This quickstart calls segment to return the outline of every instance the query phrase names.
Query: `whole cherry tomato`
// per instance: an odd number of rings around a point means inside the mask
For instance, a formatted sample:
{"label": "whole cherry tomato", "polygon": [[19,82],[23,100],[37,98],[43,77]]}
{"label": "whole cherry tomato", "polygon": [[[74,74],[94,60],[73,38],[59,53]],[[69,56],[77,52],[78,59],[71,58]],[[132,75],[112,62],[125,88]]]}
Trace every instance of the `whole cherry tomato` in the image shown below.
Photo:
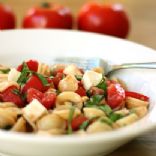
{"label": "whole cherry tomato", "polygon": [[9,6],[5,4],[0,3],[0,29],[11,29],[15,28],[15,22],[16,24],[15,20],[15,16],[10,6]]}
{"label": "whole cherry tomato", "polygon": [[107,96],[106,100],[109,106],[113,109],[122,107],[125,101],[125,91],[121,86],[120,84],[115,82],[112,82],[108,84],[107,89]]}
{"label": "whole cherry tomato", "polygon": [[24,19],[23,23],[23,27],[26,28],[55,28],[70,29],[72,28],[72,24],[73,20],[71,12],[69,8],[65,7],[60,5],[47,3],[43,3],[43,5],[41,6],[34,7],[29,10],[28,11]]}
{"label": "whole cherry tomato", "polygon": [[114,4],[104,5],[94,2],[90,2],[92,3],[87,3],[81,8],[79,13],[78,16],[78,29],[81,30],[87,31],[100,33],[114,36],[122,38],[126,38],[128,34],[129,30],[129,20],[127,15],[121,4]]}

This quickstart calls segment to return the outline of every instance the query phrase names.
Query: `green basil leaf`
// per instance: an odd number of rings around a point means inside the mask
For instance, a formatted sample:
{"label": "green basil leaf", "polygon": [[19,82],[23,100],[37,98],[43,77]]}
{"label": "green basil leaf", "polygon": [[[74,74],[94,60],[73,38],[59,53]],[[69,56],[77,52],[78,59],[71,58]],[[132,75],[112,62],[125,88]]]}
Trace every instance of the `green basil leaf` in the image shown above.
{"label": "green basil leaf", "polygon": [[28,79],[28,76],[31,72],[28,67],[26,63],[24,61],[23,66],[20,77],[18,78],[17,83],[21,85],[26,83]]}
{"label": "green basil leaf", "polygon": [[99,87],[98,88],[103,90],[106,91],[107,90],[107,86],[105,80],[103,78],[102,81],[95,87]]}
{"label": "green basil leaf", "polygon": [[4,74],[8,74],[10,70],[9,68],[7,69],[0,69],[0,73],[1,72]]}
{"label": "green basil leaf", "polygon": [[116,121],[124,117],[123,115],[115,113],[111,113],[109,117],[111,121],[115,122]]}
{"label": "green basil leaf", "polygon": [[80,129],[85,130],[88,126],[90,122],[90,120],[88,120],[84,121],[80,126]]}
{"label": "green basil leaf", "polygon": [[106,113],[106,115],[110,115],[112,112],[112,110],[110,106],[108,105],[99,105],[101,106],[97,107]]}
{"label": "green basil leaf", "polygon": [[13,93],[19,96],[21,95],[20,91],[17,89],[13,89],[12,92]]}
{"label": "green basil leaf", "polygon": [[103,95],[95,95],[91,97],[85,104],[86,107],[87,105],[87,107],[99,105],[99,104],[103,98]]}
{"label": "green basil leaf", "polygon": [[106,117],[104,117],[100,119],[101,120],[99,121],[107,124],[111,126],[112,126],[113,122],[113,121]]}
{"label": "green basil leaf", "polygon": [[38,73],[35,73],[37,76],[41,81],[44,86],[48,86],[49,84],[46,78],[42,75]]}
{"label": "green basil leaf", "polygon": [[68,127],[67,132],[68,134],[72,134],[72,129],[71,124],[75,110],[74,106],[73,108],[72,106],[70,109],[68,120]]}
{"label": "green basil leaf", "polygon": [[76,79],[79,81],[83,80],[82,79],[82,76],[80,75],[75,75]]}

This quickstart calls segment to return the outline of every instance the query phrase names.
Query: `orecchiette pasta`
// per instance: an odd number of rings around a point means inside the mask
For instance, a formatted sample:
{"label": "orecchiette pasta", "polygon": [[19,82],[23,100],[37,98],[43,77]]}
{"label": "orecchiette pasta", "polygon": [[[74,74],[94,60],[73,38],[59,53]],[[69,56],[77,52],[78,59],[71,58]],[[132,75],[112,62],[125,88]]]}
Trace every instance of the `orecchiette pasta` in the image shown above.
{"label": "orecchiette pasta", "polygon": [[98,117],[105,116],[105,113],[101,110],[97,108],[83,108],[83,111],[85,116],[90,119],[91,118]]}
{"label": "orecchiette pasta", "polygon": [[148,101],[145,101],[131,97],[127,97],[126,100],[126,104],[127,108],[131,109],[132,108],[144,106],[146,107],[150,104],[149,103]]}
{"label": "orecchiette pasta", "polygon": [[52,129],[61,129],[65,130],[66,125],[65,120],[60,117],[60,116],[53,113],[54,114],[49,114],[43,117],[39,120],[37,122],[37,126],[38,130],[44,130],[44,131]]}
{"label": "orecchiette pasta", "polygon": [[67,75],[65,78],[60,81],[58,87],[59,91],[63,92],[67,91],[71,91],[75,92],[78,88],[78,82],[76,78],[74,77],[76,76],[71,75]]}
{"label": "orecchiette pasta", "polygon": [[79,94],[69,91],[66,91],[61,93],[57,96],[56,103],[56,107],[58,107],[60,105],[64,105],[65,102],[70,102],[75,106],[80,109],[81,109],[83,105],[82,100],[82,99]]}
{"label": "orecchiette pasta", "polygon": [[37,72],[40,74],[47,76],[50,76],[50,68],[47,64],[43,63],[39,63]]}
{"label": "orecchiette pasta", "polygon": [[86,71],[73,64],[66,65],[62,64],[57,64],[50,66],[44,63],[39,62],[35,60],[25,61],[16,68],[10,68],[0,65],[0,128],[4,130],[37,134],[40,135],[47,135],[49,136],[70,134],[85,135],[100,132],[111,131],[133,123],[144,117],[148,112],[150,98],[145,95],[135,92],[129,91],[125,83],[117,78],[110,79],[104,75],[105,68],[97,67]]}

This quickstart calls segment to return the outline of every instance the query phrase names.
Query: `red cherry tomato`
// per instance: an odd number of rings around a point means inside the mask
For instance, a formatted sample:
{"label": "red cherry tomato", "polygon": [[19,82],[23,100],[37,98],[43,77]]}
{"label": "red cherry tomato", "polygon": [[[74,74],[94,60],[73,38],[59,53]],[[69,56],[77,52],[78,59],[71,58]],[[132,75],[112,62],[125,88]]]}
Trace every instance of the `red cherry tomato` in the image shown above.
{"label": "red cherry tomato", "polygon": [[36,99],[40,102],[42,102],[42,97],[43,99],[44,94],[38,90],[33,88],[31,88],[27,90],[27,102],[29,103],[34,99]]}
{"label": "red cherry tomato", "polygon": [[26,28],[58,28],[71,29],[72,27],[72,20],[73,22],[71,11],[66,7],[60,5],[47,3],[43,3],[43,5],[42,6],[34,7],[29,10],[28,11],[24,19],[23,23],[23,27]]}
{"label": "red cherry tomato", "polygon": [[1,98],[3,102],[11,102],[15,103],[18,107],[24,107],[24,103],[21,97],[19,97],[21,96],[17,94],[13,91],[17,90],[16,91],[18,90],[19,91],[16,86],[12,86],[6,89],[6,90],[1,93]]}
{"label": "red cherry tomato", "polygon": [[72,120],[71,126],[73,130],[78,130],[81,124],[86,121],[88,120],[88,118],[82,115],[80,115],[76,117]]}
{"label": "red cherry tomato", "polygon": [[15,16],[10,6],[9,6],[5,4],[0,3],[0,29],[11,29],[15,28]]}
{"label": "red cherry tomato", "polygon": [[131,97],[145,101],[149,101],[149,97],[146,96],[142,94],[135,92],[126,91],[125,94],[127,96]]}
{"label": "red cherry tomato", "polygon": [[121,86],[119,83],[110,83],[107,87],[107,97],[106,99],[109,106],[113,109],[122,107],[123,103],[124,105],[125,97],[125,91]]}
{"label": "red cherry tomato", "polygon": [[80,10],[78,17],[78,29],[81,30],[106,34],[122,38],[126,38],[128,34],[129,30],[129,20],[127,15],[125,11],[122,6],[123,5],[118,4],[104,5],[94,2],[90,2],[92,3],[86,3]]}
{"label": "red cherry tomato", "polygon": [[57,73],[55,77],[51,79],[53,80],[52,81],[56,89],[58,88],[58,85],[60,81],[63,77],[63,73]]}
{"label": "red cherry tomato", "polygon": [[77,90],[75,92],[81,96],[86,96],[86,91],[83,87],[79,86]]}
{"label": "red cherry tomato", "polygon": [[33,88],[34,88],[42,92],[43,92],[47,89],[49,89],[41,83],[43,82],[37,77],[39,76],[33,75],[28,79],[28,80],[24,86],[23,85],[22,91],[23,93],[27,92],[28,89]]}
{"label": "red cherry tomato", "polygon": [[42,102],[41,103],[48,109],[50,109],[54,107],[55,105],[56,98],[56,94],[52,93],[45,93],[43,99],[42,97]]}
{"label": "red cherry tomato", "polygon": [[[37,72],[38,68],[38,63],[39,65],[38,61],[34,60],[30,60],[26,62],[27,66],[28,66],[29,70]],[[17,69],[18,71],[22,71],[23,65],[22,64],[18,66]]]}

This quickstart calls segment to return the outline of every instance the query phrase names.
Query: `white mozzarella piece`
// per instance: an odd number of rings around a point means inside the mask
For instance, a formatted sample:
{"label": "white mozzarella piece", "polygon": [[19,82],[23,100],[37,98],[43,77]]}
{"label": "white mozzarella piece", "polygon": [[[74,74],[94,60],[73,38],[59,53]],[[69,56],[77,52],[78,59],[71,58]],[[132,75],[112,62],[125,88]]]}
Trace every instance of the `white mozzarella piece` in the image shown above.
{"label": "white mozzarella piece", "polygon": [[99,84],[102,79],[102,75],[103,74],[92,71],[86,71],[83,76],[82,81],[83,84],[85,89],[88,90],[93,86],[95,86]]}
{"label": "white mozzarella piece", "polygon": [[13,81],[17,82],[17,81],[21,74],[22,73],[18,71],[14,68],[12,68],[8,74],[8,81]]}

